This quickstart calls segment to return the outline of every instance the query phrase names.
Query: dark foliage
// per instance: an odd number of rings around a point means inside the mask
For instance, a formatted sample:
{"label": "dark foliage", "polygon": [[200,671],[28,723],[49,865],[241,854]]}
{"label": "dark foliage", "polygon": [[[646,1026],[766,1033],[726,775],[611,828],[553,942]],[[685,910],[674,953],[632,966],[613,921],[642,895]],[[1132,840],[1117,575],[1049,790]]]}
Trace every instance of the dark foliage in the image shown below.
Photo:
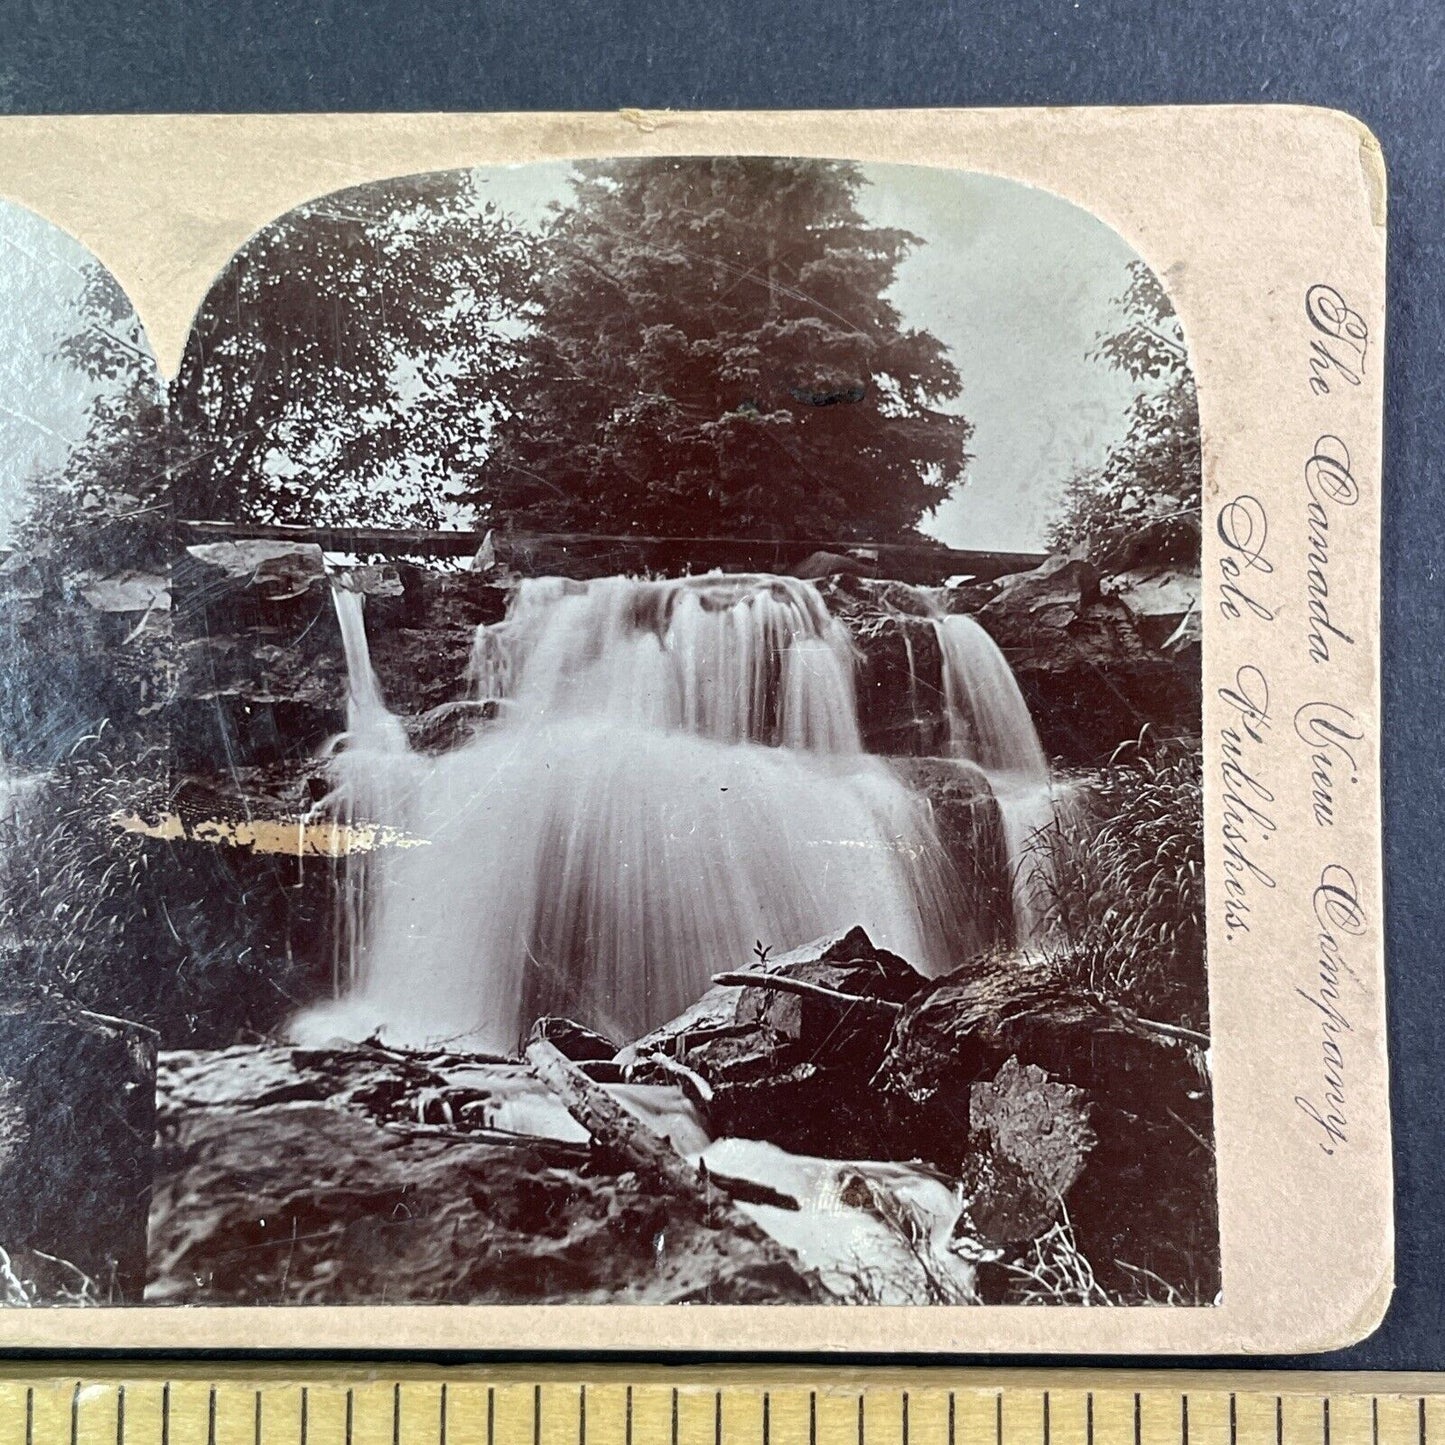
{"label": "dark foliage", "polygon": [[164,779],[168,760],[161,751],[140,752],[104,734],[81,743],[64,762],[0,800],[0,968],[6,993],[64,1000],[156,1028],[165,1047],[218,1047],[267,1034],[316,992],[332,885],[328,868],[318,864],[304,871],[299,861],[151,836],[135,824],[158,822],[170,811]]}
{"label": "dark foliage", "polygon": [[473,499],[492,521],[515,520],[535,529],[779,537],[888,538],[908,534],[962,479],[971,424],[949,408],[959,395],[959,377],[943,345],[933,335],[906,328],[886,294],[916,237],[867,224],[856,203],[864,181],[856,165],[793,159],[696,158],[595,163],[578,167],[573,203],[560,210],[546,236],[539,325],[525,341],[525,396],[498,424],[498,451]]}
{"label": "dark foliage", "polygon": [[1146,525],[1159,530],[1157,554],[1181,561],[1197,560],[1199,546],[1197,520],[1201,496],[1201,455],[1197,396],[1182,329],[1161,281],[1143,261],[1131,263],[1129,285],[1119,300],[1128,322],[1118,333],[1101,337],[1093,355],[1138,382],[1147,382],[1129,408],[1126,436],[1112,449],[1101,467],[1076,471],[1068,482],[1059,514],[1049,532],[1049,546],[1057,552],[1078,548],[1099,561]]}
{"label": "dark foliage", "polygon": [[1060,950],[1060,967],[1089,992],[1159,1021],[1208,1032],[1201,759],[1195,740],[1160,740],[1147,731],[1140,738],[1119,748],[1075,809],[1035,840],[1046,856],[1050,914],[1068,948]]}
{"label": "dark foliage", "polygon": [[529,313],[534,257],[531,238],[480,196],[472,171],[454,171],[361,186],[302,205],[261,230],[235,255],[205,301],[191,332],[172,398],[177,429],[175,499],[180,516],[293,522],[439,525],[463,481],[475,480],[499,412],[515,402],[517,339]]}
{"label": "dark foliage", "polygon": [[35,480],[29,506],[18,533],[19,550],[36,570],[48,596],[54,596],[79,583],[121,569],[162,570],[169,560],[171,520],[167,465],[168,425],[164,393],[138,317],[115,279],[100,264],[89,265],[79,303],[84,325],[58,348],[58,358],[100,385],[90,406],[86,432],[59,470]]}
{"label": "dark foliage", "polygon": [[33,481],[7,570],[5,606],[0,611],[0,759],[22,768],[44,766],[64,757],[82,738],[134,722],[135,713],[163,683],[164,665],[159,653],[164,615],[107,614],[89,604],[85,594],[97,582],[134,573],[163,575],[169,563],[172,533],[166,457],[168,428],[164,395],[141,325],[124,293],[105,269],[94,263],[87,270],[79,304],[83,325],[58,350],[57,357],[96,384],[85,433],[72,449],[63,467]]}

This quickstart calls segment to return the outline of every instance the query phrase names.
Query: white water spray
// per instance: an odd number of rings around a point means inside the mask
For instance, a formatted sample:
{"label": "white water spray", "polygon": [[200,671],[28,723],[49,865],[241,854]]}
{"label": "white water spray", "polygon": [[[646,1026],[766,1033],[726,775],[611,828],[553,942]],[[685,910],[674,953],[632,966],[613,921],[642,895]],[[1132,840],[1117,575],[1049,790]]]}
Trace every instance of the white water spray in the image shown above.
{"label": "white water spray", "polygon": [[297,1035],[363,1037],[377,1031],[394,1043],[455,1041],[496,1051],[512,1050],[532,1018],[547,1012],[572,1016],[624,1041],[677,1014],[708,988],[712,973],[747,962],[756,941],[779,951],[853,924],[930,975],[949,967],[956,888],[926,802],[859,744],[852,641],[811,585],[788,577],[711,577],[664,582],[535,580],[520,585],[505,621],[479,633],[470,671],[476,692],[499,699],[498,721],[461,748],[434,760],[410,754],[399,721],[387,712],[366,655],[359,599],[337,593],[351,676],[348,743],[334,757],[338,814],[406,828],[425,845],[355,858],[365,880],[349,906],[355,954],[344,999],[297,1020]]}

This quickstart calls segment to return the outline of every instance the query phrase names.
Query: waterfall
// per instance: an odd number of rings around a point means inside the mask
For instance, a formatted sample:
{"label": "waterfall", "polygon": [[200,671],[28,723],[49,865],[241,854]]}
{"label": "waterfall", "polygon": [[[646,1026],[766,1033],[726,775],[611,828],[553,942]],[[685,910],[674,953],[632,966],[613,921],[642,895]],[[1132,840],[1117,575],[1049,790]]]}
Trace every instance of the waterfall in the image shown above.
{"label": "waterfall", "polygon": [[387,853],[358,846],[357,830],[376,824],[405,831],[410,824],[411,806],[419,771],[419,760],[411,753],[402,721],[388,710],[369,653],[361,594],[348,588],[343,578],[333,586],[332,593],[347,670],[346,731],[328,747],[332,789],[315,811],[330,820],[336,837],[332,851],[343,858],[333,931],[334,942],[333,983],[338,994],[363,987],[366,943],[386,889],[386,877],[393,861]]}
{"label": "waterfall", "polygon": [[487,1050],[513,1050],[532,1018],[565,1013],[624,1041],[674,1016],[706,990],[714,973],[746,963],[757,945],[778,952],[855,923],[930,976],[950,967],[955,885],[927,803],[860,745],[851,638],[811,584],[781,576],[713,576],[669,581],[536,579],[520,584],[504,621],[479,632],[469,673],[474,692],[498,700],[497,720],[465,745],[434,759],[410,754],[400,721],[387,712],[367,654],[359,597],[336,593],[350,671],[347,734],[333,755],[332,816],[385,822],[423,840],[423,846],[347,856],[361,880],[348,891],[349,956],[342,999],[295,1021],[298,1038],[381,1036],[402,1045],[456,1041]]}
{"label": "waterfall", "polygon": [[1013,888],[1016,936],[1021,943],[1036,942],[1045,922],[1049,876],[1047,857],[1036,836],[1055,822],[1058,800],[1049,765],[1023,694],[1007,661],[985,628],[969,615],[940,613],[933,619],[941,654],[945,701],[952,754],[977,764],[985,772],[998,802]]}

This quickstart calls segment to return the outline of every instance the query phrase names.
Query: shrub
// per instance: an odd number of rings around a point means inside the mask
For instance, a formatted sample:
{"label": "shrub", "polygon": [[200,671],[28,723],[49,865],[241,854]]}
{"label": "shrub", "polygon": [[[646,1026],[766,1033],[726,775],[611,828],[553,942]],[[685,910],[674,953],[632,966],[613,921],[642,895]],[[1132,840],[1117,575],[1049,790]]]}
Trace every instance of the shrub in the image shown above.
{"label": "shrub", "polygon": [[153,821],[169,811],[165,749],[133,749],[102,728],[49,773],[25,781],[0,808],[0,985],[11,995],[60,997],[101,1013],[120,1016],[158,1029],[163,1047],[216,1047],[259,1036],[277,1028],[311,993],[314,961],[293,955],[291,935],[317,936],[328,880],[324,865],[303,872],[297,859],[254,856],[249,850],[154,837],[120,826],[116,815],[135,814]]}
{"label": "shrub", "polygon": [[1076,805],[1061,810],[1058,824],[1036,836],[1034,846],[1044,852],[1043,884],[1054,963],[1082,990],[1146,1016],[1207,1033],[1208,1013],[1205,937],[1201,759],[1193,741],[1155,739],[1146,728],[1138,739],[1121,747],[1095,781],[1080,790]]}
{"label": "shrub", "polygon": [[159,901],[149,873],[153,859],[146,839],[120,831],[109,821],[113,812],[135,810],[147,788],[110,751],[104,729],[77,744],[70,757],[48,774],[5,786],[12,791],[0,816],[0,940],[8,957],[4,983],[12,991],[57,995],[106,1012],[139,1012],[138,978],[126,978],[125,958],[150,959],[153,911]]}

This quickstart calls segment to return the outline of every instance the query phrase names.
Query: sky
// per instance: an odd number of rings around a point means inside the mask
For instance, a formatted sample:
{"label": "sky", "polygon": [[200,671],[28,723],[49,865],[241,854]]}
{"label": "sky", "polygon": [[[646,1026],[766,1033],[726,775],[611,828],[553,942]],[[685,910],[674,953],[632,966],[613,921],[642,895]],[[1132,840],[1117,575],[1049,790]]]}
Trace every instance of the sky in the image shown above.
{"label": "sky", "polygon": [[[1071,469],[1098,464],[1124,431],[1126,410],[1135,390],[1128,378],[1088,355],[1099,335],[1117,329],[1132,251],[1116,233],[1085,211],[1052,194],[1001,177],[924,167],[867,165],[860,206],[869,221],[910,231],[924,241],[902,262],[891,295],[906,325],[928,329],[948,346],[964,382],[957,407],[975,424],[966,482],[923,526],[950,546],[1001,550],[1039,550]],[[0,538],[18,514],[30,476],[62,463],[69,447],[82,436],[95,386],[55,356],[55,346],[75,329],[86,252],[76,241],[20,207],[0,202]],[[569,196],[566,162],[477,170],[483,193],[523,222],[539,222],[550,204]]]}

